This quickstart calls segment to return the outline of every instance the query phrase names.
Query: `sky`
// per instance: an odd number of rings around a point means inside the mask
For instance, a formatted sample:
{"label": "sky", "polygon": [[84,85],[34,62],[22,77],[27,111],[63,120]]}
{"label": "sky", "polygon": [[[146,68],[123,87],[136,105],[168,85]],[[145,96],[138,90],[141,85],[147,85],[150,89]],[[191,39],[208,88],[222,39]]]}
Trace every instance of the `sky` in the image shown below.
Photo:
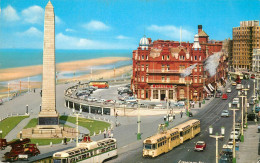
{"label": "sky", "polygon": [[[239,27],[240,21],[255,20],[260,20],[260,0],[184,0],[51,0],[54,7],[55,17],[55,29],[56,41],[55,43],[56,49],[127,49],[132,50],[137,48],[140,39],[145,35],[153,40],[161,39],[179,41],[180,39],[180,27],[182,27],[182,41],[186,41],[193,42],[194,36],[197,32],[197,25],[203,25],[203,30],[209,35],[210,39],[219,40],[223,40],[227,38],[232,38],[232,27]],[[0,20],[0,49],[43,49],[43,43],[44,9],[49,0],[0,0],[1,7]]]}

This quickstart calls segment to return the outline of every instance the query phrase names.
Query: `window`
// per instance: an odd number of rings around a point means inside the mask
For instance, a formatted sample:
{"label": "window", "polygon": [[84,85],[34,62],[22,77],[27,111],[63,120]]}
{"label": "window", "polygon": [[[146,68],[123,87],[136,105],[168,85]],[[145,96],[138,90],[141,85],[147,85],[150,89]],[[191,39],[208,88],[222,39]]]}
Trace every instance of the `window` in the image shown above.
{"label": "window", "polygon": [[141,71],[144,71],[144,65],[141,65]]}
{"label": "window", "polygon": [[164,70],[164,65],[162,63],[162,68],[161,68],[163,72]]}
{"label": "window", "polygon": [[197,56],[194,56],[194,60],[196,61],[197,60]]}
{"label": "window", "polygon": [[179,97],[180,99],[184,99],[184,95],[185,95],[184,89],[180,89],[179,92]]}
{"label": "window", "polygon": [[164,54],[162,57],[162,60],[164,60]]}
{"label": "window", "polygon": [[142,55],[142,60],[144,60],[144,55]]}
{"label": "window", "polygon": [[148,76],[146,76],[146,82],[148,82]]}
{"label": "window", "polygon": [[146,60],[148,60],[148,55],[146,55]]}
{"label": "window", "polygon": [[167,65],[167,70],[170,70],[170,65]]}
{"label": "window", "polygon": [[199,72],[201,72],[201,64],[199,67]]}
{"label": "window", "polygon": [[158,99],[158,90],[153,90],[153,99]]}
{"label": "window", "polygon": [[194,72],[197,72],[197,67],[198,69],[197,65],[194,69]]}
{"label": "window", "polygon": [[194,78],[194,83],[197,83],[197,77]]}
{"label": "window", "polygon": [[168,61],[170,57],[168,56],[170,55],[167,55],[167,59]]}
{"label": "window", "polygon": [[167,82],[170,82],[170,77],[168,75],[167,80]]}
{"label": "window", "polygon": [[165,78],[166,77],[162,77],[162,82],[164,82]]}
{"label": "window", "polygon": [[144,76],[142,76],[142,82],[144,82]]}
{"label": "window", "polygon": [[168,94],[169,99],[173,99],[173,90],[169,90],[169,96]]}

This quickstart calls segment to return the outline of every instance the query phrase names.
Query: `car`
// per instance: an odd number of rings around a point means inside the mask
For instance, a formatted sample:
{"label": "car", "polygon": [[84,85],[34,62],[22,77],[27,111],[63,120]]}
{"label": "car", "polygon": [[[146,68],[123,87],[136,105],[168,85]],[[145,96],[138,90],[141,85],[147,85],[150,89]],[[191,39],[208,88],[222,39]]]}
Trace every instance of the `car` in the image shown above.
{"label": "car", "polygon": [[221,93],[216,93],[215,99],[216,98],[220,98],[221,97]]}
{"label": "car", "polygon": [[92,102],[96,102],[97,100],[97,99],[93,97],[89,97],[87,100],[87,101]]}
{"label": "car", "polygon": [[164,109],[164,106],[162,104],[158,104],[153,108],[156,109]]}
{"label": "car", "polygon": [[100,99],[95,102],[99,103],[103,103],[107,100],[103,99]]}
{"label": "car", "polygon": [[232,156],[232,152],[230,152],[231,154],[229,154],[225,153],[221,154],[220,158],[219,163],[228,163],[232,162]]}
{"label": "car", "polygon": [[226,92],[229,93],[231,93],[232,89],[231,91],[231,88],[228,88]]}
{"label": "car", "polygon": [[223,100],[227,100],[228,98],[227,94],[223,94],[222,97]]}
{"label": "car", "polygon": [[232,131],[230,134],[230,138],[228,139],[233,140],[235,137],[235,140],[239,140],[240,136],[239,132],[237,131]]}
{"label": "car", "polygon": [[251,79],[255,79],[255,75],[253,73],[251,76]]}
{"label": "car", "polygon": [[221,117],[229,117],[229,111],[227,110],[223,110],[221,114]]}
{"label": "car", "polygon": [[250,105],[254,105],[255,104],[255,100],[254,99],[250,99],[249,103]]}
{"label": "car", "polygon": [[234,98],[232,102],[233,105],[237,105],[239,102],[239,98]]}
{"label": "car", "polygon": [[229,141],[226,145],[225,143],[222,148],[225,149],[231,149],[232,152],[233,148],[233,141]]}
{"label": "car", "polygon": [[252,113],[251,113],[247,115],[247,120],[249,121],[253,121],[258,120],[258,116],[256,114]]}
{"label": "car", "polygon": [[137,99],[133,97],[129,97],[125,99],[125,102],[137,102]]}
{"label": "car", "polygon": [[237,90],[241,90],[242,89],[242,85],[241,84],[237,84],[236,87]]}
{"label": "car", "polygon": [[198,141],[195,146],[194,150],[197,151],[202,151],[206,149],[206,145],[205,141]]}
{"label": "car", "polygon": [[238,84],[236,82],[232,82],[232,86],[236,86]]}
{"label": "car", "polygon": [[4,104],[3,103],[3,100],[1,98],[0,100],[0,105]]}
{"label": "car", "polygon": [[185,106],[185,101],[178,101],[178,106],[182,106],[180,107]]}

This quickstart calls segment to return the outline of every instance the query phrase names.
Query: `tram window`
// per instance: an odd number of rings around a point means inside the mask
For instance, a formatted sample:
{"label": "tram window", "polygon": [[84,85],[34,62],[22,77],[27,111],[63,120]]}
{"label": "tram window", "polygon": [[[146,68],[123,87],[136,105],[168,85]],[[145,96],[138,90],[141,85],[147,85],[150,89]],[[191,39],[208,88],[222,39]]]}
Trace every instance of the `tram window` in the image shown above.
{"label": "tram window", "polygon": [[183,136],[183,131],[181,131],[180,134],[180,136]]}
{"label": "tram window", "polygon": [[152,145],[150,144],[145,144],[144,147],[146,149],[152,149]]}
{"label": "tram window", "polygon": [[156,144],[153,144],[152,148],[155,149],[156,149]]}

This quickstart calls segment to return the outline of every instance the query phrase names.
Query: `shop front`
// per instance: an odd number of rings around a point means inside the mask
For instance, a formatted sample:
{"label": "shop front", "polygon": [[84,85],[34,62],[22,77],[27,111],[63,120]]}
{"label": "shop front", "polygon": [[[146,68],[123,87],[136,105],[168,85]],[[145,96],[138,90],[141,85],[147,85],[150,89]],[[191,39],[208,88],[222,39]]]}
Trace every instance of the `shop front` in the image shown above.
{"label": "shop front", "polygon": [[151,92],[151,96],[150,97],[151,101],[166,101],[164,100],[168,99],[173,102],[173,101],[177,101],[176,88],[176,86],[174,85],[170,85],[156,84],[152,84],[150,87]]}

